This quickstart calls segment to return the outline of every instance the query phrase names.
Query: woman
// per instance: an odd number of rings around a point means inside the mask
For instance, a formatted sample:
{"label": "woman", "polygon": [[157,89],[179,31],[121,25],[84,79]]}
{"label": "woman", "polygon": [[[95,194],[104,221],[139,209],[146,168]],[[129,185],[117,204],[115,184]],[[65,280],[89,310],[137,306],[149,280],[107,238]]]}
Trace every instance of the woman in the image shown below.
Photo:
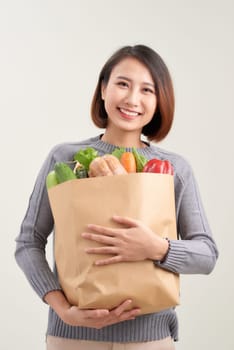
{"label": "woman", "polygon": [[[167,159],[173,164],[174,174],[177,227],[181,239],[168,241],[156,235],[141,222],[126,217],[113,217],[118,222],[123,224],[123,232],[118,234],[118,239],[113,240],[114,232],[110,238],[108,228],[92,225],[92,232],[83,233],[84,239],[94,240],[101,237],[103,247],[97,251],[93,249],[88,250],[86,254],[105,254],[112,253],[113,257],[97,261],[97,265],[113,264],[119,261],[138,261],[150,259],[162,268],[181,274],[209,274],[214,268],[218,255],[217,248],[212,236],[201,201],[195,179],[188,163],[179,155],[163,150],[141,138],[144,134],[148,140],[157,142],[165,138],[172,126],[174,111],[174,99],[173,88],[169,72],[161,57],[151,48],[141,45],[123,47],[113,54],[102,69],[92,103],[91,115],[95,125],[106,130],[104,134],[76,143],[61,144],[54,147],[48,156],[38,176],[20,232],[17,238],[16,259],[35,291],[50,307],[47,334],[47,350],[64,349],[174,349],[174,342],[178,337],[178,326],[175,308],[151,314],[141,315],[138,308],[129,309],[132,300],[127,300],[112,310],[81,310],[68,302],[59,284],[56,269],[52,272],[45,258],[45,247],[48,237],[53,229],[53,221],[45,185],[46,176],[57,161],[69,161],[78,150],[89,146],[95,148],[100,155],[110,153],[117,147],[125,147],[128,151],[133,147],[148,159],[154,158]],[[127,234],[133,231],[134,235],[127,235],[132,239],[125,239]]]}

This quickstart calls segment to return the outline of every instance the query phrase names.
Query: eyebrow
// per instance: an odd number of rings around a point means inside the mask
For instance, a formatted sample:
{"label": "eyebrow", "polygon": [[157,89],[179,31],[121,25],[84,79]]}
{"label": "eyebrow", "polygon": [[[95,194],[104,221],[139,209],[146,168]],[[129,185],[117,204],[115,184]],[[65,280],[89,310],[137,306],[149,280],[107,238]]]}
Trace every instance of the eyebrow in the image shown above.
{"label": "eyebrow", "polygon": [[[133,81],[129,78],[124,76],[117,76],[117,79],[122,79],[126,80],[130,82],[131,82]],[[153,86],[151,87],[155,88],[155,85],[151,83],[147,82],[143,82],[144,85]]]}

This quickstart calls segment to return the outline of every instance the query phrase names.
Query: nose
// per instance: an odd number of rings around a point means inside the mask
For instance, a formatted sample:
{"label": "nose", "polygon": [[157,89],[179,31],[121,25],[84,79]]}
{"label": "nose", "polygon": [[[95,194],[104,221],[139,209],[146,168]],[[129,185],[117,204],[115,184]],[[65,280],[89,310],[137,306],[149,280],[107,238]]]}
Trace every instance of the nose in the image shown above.
{"label": "nose", "polygon": [[125,100],[125,103],[130,106],[134,106],[135,107],[139,105],[139,95],[137,90],[135,89],[132,89],[128,90],[128,93]]}

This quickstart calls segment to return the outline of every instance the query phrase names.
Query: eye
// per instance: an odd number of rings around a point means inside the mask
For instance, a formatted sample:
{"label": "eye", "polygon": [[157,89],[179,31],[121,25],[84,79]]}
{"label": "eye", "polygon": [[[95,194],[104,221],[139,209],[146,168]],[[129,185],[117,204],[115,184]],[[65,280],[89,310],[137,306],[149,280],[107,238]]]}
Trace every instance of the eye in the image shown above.
{"label": "eye", "polygon": [[143,87],[143,92],[149,94],[155,94],[155,91],[153,89],[146,87],[144,89]]}
{"label": "eye", "polygon": [[116,85],[123,87],[128,87],[128,83],[124,81],[120,81],[116,83],[118,84]]}

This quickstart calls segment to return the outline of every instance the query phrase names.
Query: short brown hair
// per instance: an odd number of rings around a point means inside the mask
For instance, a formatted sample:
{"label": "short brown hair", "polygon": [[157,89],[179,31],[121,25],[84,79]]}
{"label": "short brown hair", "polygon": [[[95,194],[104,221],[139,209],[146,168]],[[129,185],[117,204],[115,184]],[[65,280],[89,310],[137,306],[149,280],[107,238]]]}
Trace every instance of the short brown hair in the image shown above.
{"label": "short brown hair", "polygon": [[91,116],[95,125],[100,128],[106,128],[108,116],[105,109],[101,94],[102,83],[107,84],[113,69],[119,62],[126,58],[130,57],[135,58],[146,66],[150,72],[156,88],[157,106],[155,113],[151,121],[143,127],[142,134],[146,136],[149,141],[161,141],[167,135],[171,128],[174,115],[174,91],[171,77],[167,67],[162,58],[152,49],[144,45],[136,45],[134,46],[125,46],[116,51],[108,60],[103,67],[99,75],[99,77],[92,101],[91,108]]}

